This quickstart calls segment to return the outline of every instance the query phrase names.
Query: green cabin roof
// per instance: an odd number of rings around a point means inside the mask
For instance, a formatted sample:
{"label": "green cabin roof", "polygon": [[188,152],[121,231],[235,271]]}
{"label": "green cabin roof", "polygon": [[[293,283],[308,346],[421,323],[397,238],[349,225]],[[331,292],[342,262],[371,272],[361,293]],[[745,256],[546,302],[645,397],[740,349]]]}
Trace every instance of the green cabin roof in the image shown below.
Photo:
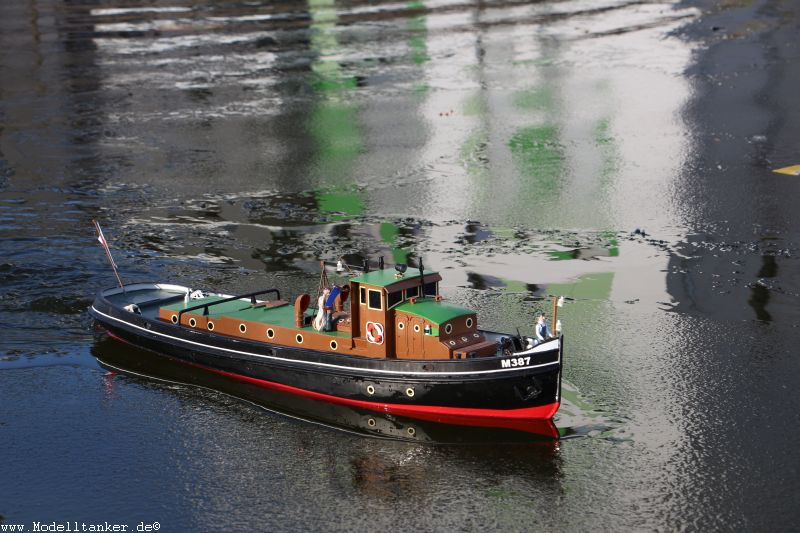
{"label": "green cabin roof", "polygon": [[429,298],[418,299],[415,304],[407,301],[393,308],[396,311],[400,311],[417,316],[421,317],[435,324],[440,325],[452,319],[462,316],[475,314],[475,311],[449,304]]}
{"label": "green cabin roof", "polygon": [[[351,278],[351,281],[361,284],[382,287],[389,287],[394,284],[403,282],[414,278],[419,279],[419,270],[410,268],[406,272],[404,276],[400,278],[396,277],[396,270],[390,269],[376,270]],[[437,274],[437,272],[425,270],[424,276]]]}

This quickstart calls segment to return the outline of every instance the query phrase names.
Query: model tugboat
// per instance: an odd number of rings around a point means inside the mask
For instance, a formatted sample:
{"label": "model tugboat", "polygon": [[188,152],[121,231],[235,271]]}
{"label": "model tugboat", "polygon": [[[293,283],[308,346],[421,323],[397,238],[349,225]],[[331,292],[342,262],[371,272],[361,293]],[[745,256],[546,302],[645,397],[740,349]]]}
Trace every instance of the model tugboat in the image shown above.
{"label": "model tugboat", "polygon": [[275,287],[235,296],[164,283],[136,283],[99,292],[89,312],[109,335],[204,370],[286,393],[409,418],[453,424],[524,429],[525,424],[551,420],[560,405],[560,386],[563,351],[563,335],[539,341],[531,337],[480,330],[475,312],[444,301],[439,292],[440,274],[421,267],[411,275],[404,265],[370,270],[368,264],[340,286],[330,283],[323,269],[314,309],[310,294],[298,294],[290,304]]}

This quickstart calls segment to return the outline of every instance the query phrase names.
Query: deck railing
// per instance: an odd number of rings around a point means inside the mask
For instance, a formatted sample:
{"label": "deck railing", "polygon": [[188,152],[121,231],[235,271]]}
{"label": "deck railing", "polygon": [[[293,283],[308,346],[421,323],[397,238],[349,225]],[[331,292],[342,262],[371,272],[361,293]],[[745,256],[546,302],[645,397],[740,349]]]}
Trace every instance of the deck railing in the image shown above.
{"label": "deck railing", "polygon": [[203,309],[203,316],[207,316],[209,307],[233,301],[240,300],[247,298],[251,298],[251,305],[255,306],[257,302],[255,296],[272,293],[275,293],[277,301],[281,299],[279,289],[271,288],[239,295],[212,302],[208,302],[181,310],[178,314],[178,325],[182,325],[181,320],[183,314],[187,312]]}

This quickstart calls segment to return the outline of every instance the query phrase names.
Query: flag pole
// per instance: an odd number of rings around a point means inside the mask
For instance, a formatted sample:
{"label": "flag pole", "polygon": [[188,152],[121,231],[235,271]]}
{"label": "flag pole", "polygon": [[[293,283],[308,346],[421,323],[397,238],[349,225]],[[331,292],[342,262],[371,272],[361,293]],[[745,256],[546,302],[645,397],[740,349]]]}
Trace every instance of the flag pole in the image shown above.
{"label": "flag pole", "polygon": [[104,236],[99,223],[95,220],[93,220],[97,234],[98,241],[100,242],[106,252],[107,258],[113,270],[118,282],[121,288],[125,293],[125,288],[117,269],[116,265],[111,254],[108,244]]}

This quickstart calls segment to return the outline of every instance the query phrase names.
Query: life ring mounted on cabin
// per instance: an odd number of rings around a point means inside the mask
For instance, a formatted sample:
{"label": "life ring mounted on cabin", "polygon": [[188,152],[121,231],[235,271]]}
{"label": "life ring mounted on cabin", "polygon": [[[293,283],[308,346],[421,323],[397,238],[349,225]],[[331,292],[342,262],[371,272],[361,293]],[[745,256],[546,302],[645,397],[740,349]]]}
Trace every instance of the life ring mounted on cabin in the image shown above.
{"label": "life ring mounted on cabin", "polygon": [[383,344],[384,340],[384,329],[381,323],[374,322],[366,322],[366,337],[369,342],[375,344]]}

